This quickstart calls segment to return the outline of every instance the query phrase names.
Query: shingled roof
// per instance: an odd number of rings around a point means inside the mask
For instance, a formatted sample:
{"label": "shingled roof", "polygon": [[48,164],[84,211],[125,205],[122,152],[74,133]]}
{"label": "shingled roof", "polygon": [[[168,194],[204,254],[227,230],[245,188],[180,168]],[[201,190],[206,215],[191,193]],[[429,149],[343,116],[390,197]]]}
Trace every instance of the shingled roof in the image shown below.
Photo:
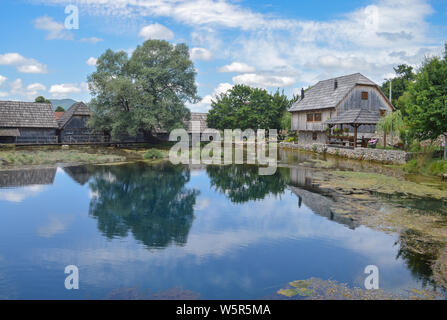
{"label": "shingled roof", "polygon": [[200,122],[200,132],[205,132],[203,131],[208,130],[207,121],[207,113],[191,113],[190,121],[188,121],[188,133],[192,133],[193,128],[192,127],[193,122]]}
{"label": "shingled roof", "polygon": [[325,123],[333,125],[340,124],[377,124],[381,117],[379,112],[373,112],[369,110],[363,109],[354,109],[343,112],[336,116],[326,121]]}
{"label": "shingled roof", "polygon": [[57,121],[59,128],[63,128],[73,116],[91,116],[91,112],[89,108],[82,102],[77,102],[72,105]]}
{"label": "shingled roof", "polygon": [[56,128],[58,127],[56,119],[54,114],[53,107],[50,103],[36,103],[12,101],[0,101],[0,127],[7,128]]}
{"label": "shingled roof", "polygon": [[[330,79],[318,82],[317,84],[308,89],[305,93],[304,98],[294,103],[290,109],[290,112],[322,109],[335,108],[341,101],[351,90],[351,89],[357,85],[364,85],[377,86],[375,83],[359,73]],[[337,89],[334,90],[335,79],[337,82]]]}

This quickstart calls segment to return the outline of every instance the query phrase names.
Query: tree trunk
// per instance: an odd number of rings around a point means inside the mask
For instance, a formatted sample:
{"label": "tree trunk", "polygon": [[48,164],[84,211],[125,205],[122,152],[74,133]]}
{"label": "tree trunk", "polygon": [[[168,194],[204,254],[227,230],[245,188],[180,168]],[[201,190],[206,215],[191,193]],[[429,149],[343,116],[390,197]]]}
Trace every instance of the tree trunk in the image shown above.
{"label": "tree trunk", "polygon": [[386,139],[386,134],[384,131],[384,148],[386,149],[387,144]]}
{"label": "tree trunk", "polygon": [[444,134],[444,139],[445,137],[444,144],[444,160],[447,160],[447,134]]}

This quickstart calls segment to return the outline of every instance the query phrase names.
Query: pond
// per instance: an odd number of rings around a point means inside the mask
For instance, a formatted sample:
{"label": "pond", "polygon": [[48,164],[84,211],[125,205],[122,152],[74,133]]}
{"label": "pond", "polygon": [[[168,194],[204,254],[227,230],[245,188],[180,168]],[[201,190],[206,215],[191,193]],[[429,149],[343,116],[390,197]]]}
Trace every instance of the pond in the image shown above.
{"label": "pond", "polygon": [[[273,176],[259,176],[256,166],[174,166],[167,163],[152,164],[133,163],[121,165],[75,166],[4,171],[0,173],[0,299],[271,299],[280,298],[277,292],[291,281],[313,277],[334,280],[352,287],[363,287],[366,266],[375,265],[380,269],[380,289],[398,293],[414,288],[438,289],[425,256],[406,255],[398,234],[372,229],[346,217],[339,216],[330,209],[334,199],[311,186],[312,169],[284,164]],[[69,264],[79,268],[79,290],[67,290],[63,284],[67,275],[63,272]]]}

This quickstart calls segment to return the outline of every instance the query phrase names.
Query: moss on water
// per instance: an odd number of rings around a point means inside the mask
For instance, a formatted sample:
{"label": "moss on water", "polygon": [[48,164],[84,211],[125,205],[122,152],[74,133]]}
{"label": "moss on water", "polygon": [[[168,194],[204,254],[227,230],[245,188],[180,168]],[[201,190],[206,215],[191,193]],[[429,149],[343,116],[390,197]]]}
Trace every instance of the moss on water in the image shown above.
{"label": "moss on water", "polygon": [[[398,294],[387,292],[383,290],[367,290],[355,287],[351,288],[346,284],[331,280],[325,280],[317,278],[310,278],[312,279],[292,281],[287,288],[276,291],[280,296],[284,296],[288,298],[299,299],[324,300],[431,300],[442,299],[441,295],[436,292],[429,290],[410,289],[406,294]],[[299,284],[299,288],[297,288],[293,285],[297,283]]]}
{"label": "moss on water", "polygon": [[406,180],[375,173],[340,171],[335,171],[330,174],[335,178],[330,180],[330,184],[346,190],[360,189],[362,190],[392,195],[397,193],[405,195],[420,197],[428,197],[438,199],[447,199],[447,190],[444,190],[438,187],[438,185],[418,183]]}

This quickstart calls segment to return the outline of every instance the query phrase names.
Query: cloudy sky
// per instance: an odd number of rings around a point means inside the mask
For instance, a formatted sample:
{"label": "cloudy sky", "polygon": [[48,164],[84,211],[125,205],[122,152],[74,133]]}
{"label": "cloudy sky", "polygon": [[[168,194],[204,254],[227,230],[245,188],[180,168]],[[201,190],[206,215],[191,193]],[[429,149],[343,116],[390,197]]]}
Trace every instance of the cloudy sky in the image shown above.
{"label": "cloudy sky", "polygon": [[[239,83],[265,88],[271,91],[281,88],[289,95],[319,80],[350,73],[360,72],[380,84],[384,78],[392,76],[394,66],[403,62],[418,67],[424,56],[440,54],[447,37],[447,0],[340,0],[336,1],[316,0],[309,1],[293,0],[274,1],[269,0],[31,0],[2,0],[0,4],[0,26],[2,31],[0,51],[0,100],[33,100],[38,94],[50,98],[71,98],[88,102],[90,97],[86,83],[88,75],[95,70],[95,61],[106,49],[123,50],[129,53],[146,39],[164,39],[172,43],[185,42],[190,48],[190,53],[198,72],[197,82],[202,102],[189,106],[192,111],[206,111],[213,97]],[[79,12],[78,28],[68,19],[68,30],[64,24],[70,14],[70,4],[75,5]]]}

